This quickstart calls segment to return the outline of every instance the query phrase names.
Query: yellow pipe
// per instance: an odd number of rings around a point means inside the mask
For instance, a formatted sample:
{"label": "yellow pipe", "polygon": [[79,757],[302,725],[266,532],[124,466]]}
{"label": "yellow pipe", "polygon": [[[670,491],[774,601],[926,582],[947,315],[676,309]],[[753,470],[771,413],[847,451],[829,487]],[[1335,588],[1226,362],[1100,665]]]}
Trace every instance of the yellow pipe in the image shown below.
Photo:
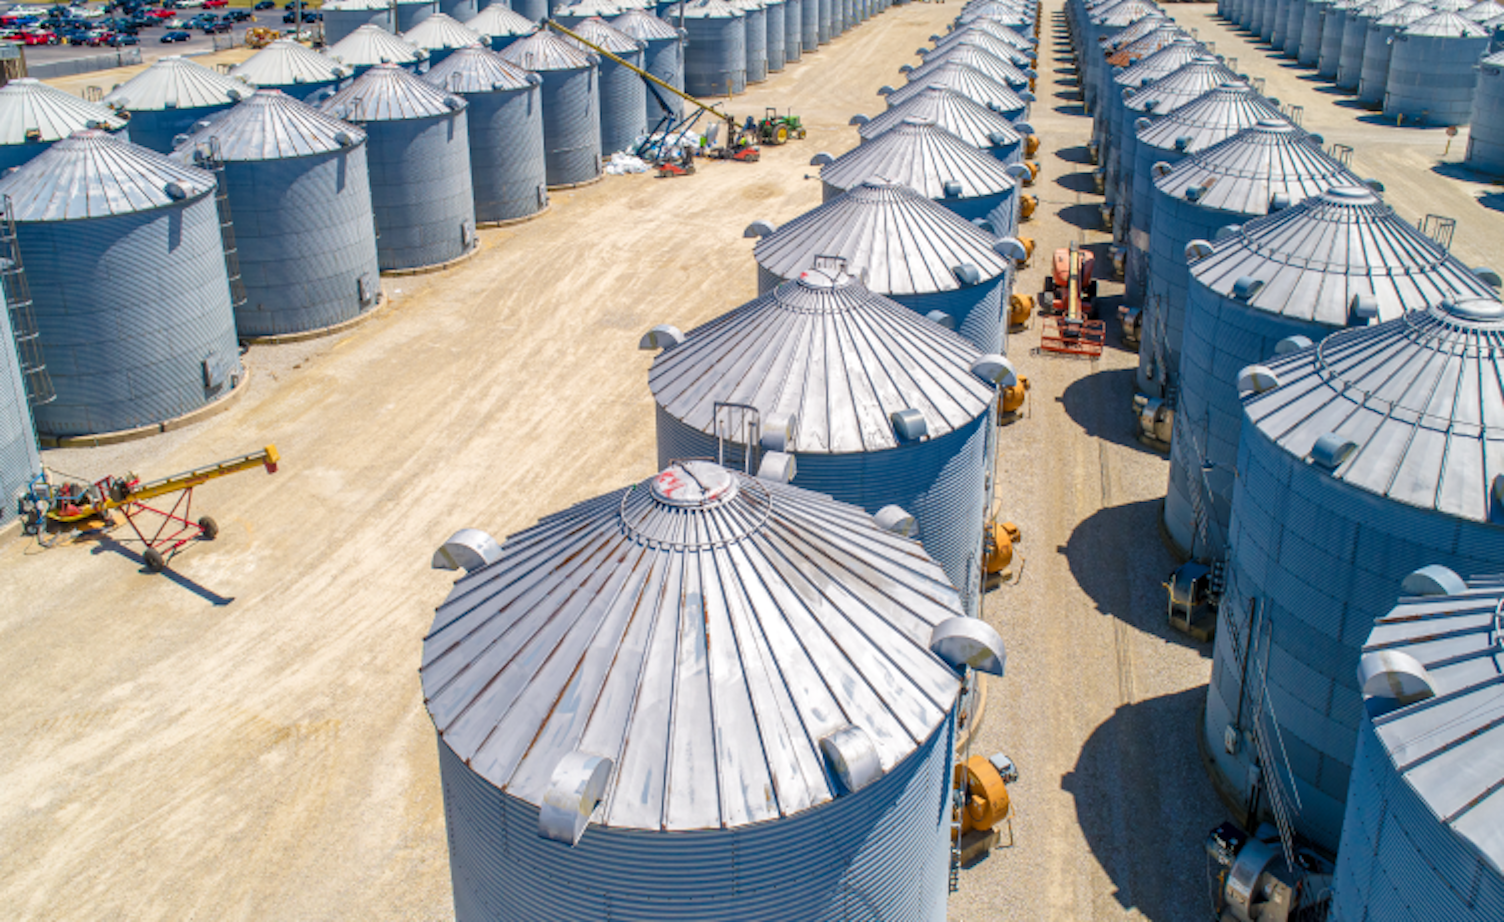
{"label": "yellow pipe", "polygon": [[546,19],[544,24],[613,61],[626,67],[640,76],[696,106],[702,110],[728,122],[734,122],[734,116],[719,111],[669,84],[655,76],[582,37],[551,19]]}
{"label": "yellow pipe", "polygon": [[47,517],[60,522],[76,522],[131,503],[143,501],[192,488],[215,479],[258,467],[265,467],[270,474],[276,471],[280,456],[274,445],[268,445],[262,450],[139,485],[128,493],[101,496],[100,501],[86,507],[80,507],[76,513],[66,514],[59,510],[50,510]]}

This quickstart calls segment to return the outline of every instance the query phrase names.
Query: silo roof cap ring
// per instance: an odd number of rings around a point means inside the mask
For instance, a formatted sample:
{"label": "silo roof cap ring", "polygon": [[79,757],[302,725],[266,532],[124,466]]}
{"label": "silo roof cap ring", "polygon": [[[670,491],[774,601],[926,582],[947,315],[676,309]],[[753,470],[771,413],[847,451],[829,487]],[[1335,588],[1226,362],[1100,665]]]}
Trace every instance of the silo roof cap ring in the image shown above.
{"label": "silo roof cap ring", "polygon": [[1440,310],[1451,316],[1465,320],[1481,322],[1497,322],[1504,319],[1504,304],[1499,301],[1486,298],[1470,298],[1458,300],[1448,298],[1440,304]]}
{"label": "silo roof cap ring", "polygon": [[1291,123],[1283,119],[1265,118],[1259,120],[1254,124],[1261,129],[1286,133],[1290,133],[1294,131],[1294,127]]}
{"label": "silo roof cap ring", "polygon": [[1336,204],[1376,204],[1380,201],[1378,196],[1373,189],[1364,186],[1352,185],[1340,185],[1329,188],[1322,196],[1325,201]]}
{"label": "silo roof cap ring", "polygon": [[691,460],[672,464],[655,477],[650,488],[654,499],[666,505],[684,508],[706,508],[724,503],[734,498],[740,490],[735,477],[726,469],[708,461]]}

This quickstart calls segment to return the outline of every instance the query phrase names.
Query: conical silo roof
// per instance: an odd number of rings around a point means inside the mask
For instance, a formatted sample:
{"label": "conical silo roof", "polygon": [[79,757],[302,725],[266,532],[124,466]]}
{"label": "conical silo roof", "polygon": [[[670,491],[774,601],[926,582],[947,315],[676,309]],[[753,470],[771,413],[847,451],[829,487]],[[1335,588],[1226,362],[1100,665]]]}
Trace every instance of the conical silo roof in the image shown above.
{"label": "conical silo roof", "polygon": [[1146,112],[1159,117],[1170,113],[1217,87],[1238,82],[1239,77],[1215,58],[1203,54],[1146,86],[1130,90],[1124,101],[1129,112]]}
{"label": "conical silo roof", "polygon": [[374,24],[366,24],[360,26],[327,50],[329,54],[351,67],[370,67],[383,64],[407,64],[426,59],[429,55],[426,51]]}
{"label": "conical silo roof", "polygon": [[576,752],[605,757],[613,766],[594,821],[606,827],[660,831],[733,829],[799,813],[841,796],[837,773],[822,751],[837,734],[862,737],[884,772],[899,765],[947,721],[961,687],[956,673],[928,649],[934,629],[961,614],[957,594],[917,542],[882,530],[862,510],[803,489],[750,477],[703,461],[685,461],[639,484],[579,504],[505,540],[498,559],[460,579],[438,611],[424,645],[420,675],[426,707],[443,742],[475,772],[509,796],[542,806],[556,768]]}
{"label": "conical silo roof", "polygon": [[614,0],[576,0],[578,1],[554,9],[554,18],[586,19],[592,17],[615,17],[624,12],[624,8]]}
{"label": "conical silo roof", "polygon": [[1174,42],[1181,40],[1193,40],[1189,34],[1172,21],[1166,20],[1158,24],[1146,34],[1116,49],[1106,60],[1111,67],[1125,68]]}
{"label": "conical silo roof", "polygon": [[503,0],[499,0],[490,4],[471,19],[465,22],[466,26],[482,35],[492,37],[518,37],[530,35],[538,31],[538,24],[511,10]]}
{"label": "conical silo roof", "polygon": [[17,222],[64,221],[135,213],[169,206],[204,194],[216,187],[212,173],[178,164],[159,153],[122,141],[105,131],[88,128],[59,141],[0,180],[0,197],[10,199],[10,216]]}
{"label": "conical silo roof", "polygon": [[1193,60],[1207,57],[1205,46],[1187,36],[1172,42],[1135,62],[1113,77],[1114,82],[1123,87],[1136,90],[1163,78],[1185,66]]}
{"label": "conical silo roof", "polygon": [[[1363,666],[1376,665],[1373,678],[1388,700],[1371,710],[1374,735],[1383,748],[1383,757],[1429,811],[1429,819],[1469,844],[1494,874],[1504,873],[1504,721],[1504,685],[1497,680],[1504,671],[1504,647],[1500,643],[1499,611],[1504,610],[1504,582],[1498,576],[1468,579],[1452,594],[1403,597],[1390,613],[1377,619],[1362,651]],[[1399,653],[1422,667],[1427,694],[1415,701],[1391,691],[1384,676]],[[1449,854],[1432,848],[1433,841],[1426,828],[1398,831],[1421,856]],[[1420,817],[1405,812],[1402,803],[1364,805],[1390,814],[1383,833],[1394,835],[1393,823],[1401,818],[1420,823]],[[1470,855],[1461,862],[1441,861],[1430,872],[1441,875],[1441,868],[1464,870],[1473,859]]]}
{"label": "conical silo roof", "polygon": [[611,26],[624,34],[643,42],[667,40],[676,40],[681,38],[679,30],[669,23],[640,9],[630,9],[611,20]]}
{"label": "conical silo roof", "polygon": [[288,39],[278,39],[231,69],[231,76],[241,79],[254,86],[284,86],[333,82],[351,75],[350,67],[331,57],[312,50],[298,42]]}
{"label": "conical silo roof", "polygon": [[1504,351],[1497,347],[1504,335],[1504,304],[1489,297],[1448,301],[1413,310],[1379,325],[1340,330],[1313,347],[1271,361],[1268,366],[1278,386],[1245,400],[1245,433],[1249,425],[1298,459],[1313,456],[1336,479],[1364,491],[1404,504],[1478,522],[1495,521],[1494,479],[1504,473]]}
{"label": "conical silo roof", "polygon": [[479,44],[484,41],[485,36],[443,13],[434,13],[424,19],[402,35],[403,39],[416,47],[430,52],[456,49]]}
{"label": "conical silo roof", "polygon": [[910,116],[897,126],[847,152],[821,168],[820,177],[824,183],[845,191],[873,179],[882,179],[903,184],[932,199],[946,198],[948,185],[959,184],[961,196],[967,198],[999,194],[1016,189],[1016,182],[1008,173],[1004,163],[937,125],[933,120]]}
{"label": "conical silo roof", "polygon": [[710,19],[745,18],[745,12],[725,0],[691,0],[691,2],[676,4],[663,14],[669,21],[676,21],[682,13],[684,19]]}
{"label": "conical silo roof", "polygon": [[929,49],[920,49],[919,54],[927,61],[939,54],[962,47],[974,47],[986,52],[1004,61],[1020,66],[1030,66],[1032,61],[1030,53],[987,32],[979,30],[966,30],[953,39],[949,39]]}
{"label": "conical silo roof", "polygon": [[791,452],[829,454],[881,451],[899,447],[891,415],[909,408],[922,410],[933,438],[963,427],[987,411],[995,390],[971,370],[982,354],[967,339],[872,291],[839,269],[812,269],[689,333],[685,342],[662,354],[654,364],[648,383],[659,405],[674,418],[705,433],[715,434],[717,402],[755,406],[764,420],[775,414],[789,414],[797,421]]}
{"label": "conical silo roof", "polygon": [[422,75],[422,79],[451,93],[460,94],[472,94],[520,90],[536,83],[538,78],[504,59],[498,54],[476,45],[457,50]]}
{"label": "conical silo roof", "polygon": [[994,250],[995,238],[916,191],[898,183],[869,181],[802,215],[761,239],[754,249],[754,258],[763,268],[784,279],[795,278],[813,265],[817,256],[845,258],[849,271],[861,277],[868,288],[893,296],[914,295],[956,290],[963,286],[956,273],[959,267],[972,264],[984,280],[1002,276],[1010,267],[1010,262]]}
{"label": "conical silo roof", "polygon": [[357,123],[384,121],[400,121],[441,116],[465,107],[464,100],[440,89],[396,65],[383,64],[372,67],[350,85],[327,100],[320,108],[325,112],[338,118]]}
{"label": "conical silo roof", "polygon": [[12,145],[35,141],[47,142],[60,140],[79,130],[90,128],[117,130],[127,125],[127,120],[105,106],[87,102],[73,95],[32,78],[17,78],[0,87],[0,144]]}
{"label": "conical silo roof", "polygon": [[527,70],[536,72],[586,69],[592,66],[592,56],[577,46],[548,31],[541,31],[525,38],[519,39],[498,52],[504,59]]}
{"label": "conical silo roof", "polygon": [[362,130],[274,89],[256,91],[248,98],[197,130],[170,156],[179,163],[192,164],[197,150],[214,146],[220,159],[236,162],[275,160],[331,153],[358,145],[366,136]]}
{"label": "conical silo roof", "polygon": [[[1155,31],[1172,21],[1161,11],[1157,11],[1137,18],[1114,34],[1103,37],[1100,48],[1093,53],[1105,57]],[[1102,28],[1112,28],[1123,23],[1102,23]]]}
{"label": "conical silo roof", "polygon": [[1008,61],[997,57],[974,45],[959,45],[930,55],[921,66],[909,72],[907,78],[909,82],[921,81],[947,63],[957,63],[970,66],[997,81],[1011,87],[1027,86],[1028,78],[1024,72]]}
{"label": "conical silo roof", "polygon": [[1028,105],[1016,92],[1004,84],[991,78],[972,67],[958,62],[947,62],[926,75],[923,80],[908,83],[887,96],[889,106],[899,105],[931,86],[944,86],[962,94],[976,102],[1005,112],[1023,110]]}
{"label": "conical silo roof", "polygon": [[982,19],[959,25],[954,31],[938,39],[937,46],[955,42],[969,33],[984,33],[1000,41],[1004,42],[1024,51],[1032,50],[1035,44],[1017,31],[1003,24]]}
{"label": "conical silo roof", "polygon": [[1091,22],[1102,29],[1123,29],[1140,24],[1140,32],[1125,37],[1125,41],[1132,41],[1146,33],[1154,25],[1142,26],[1141,21],[1147,18],[1153,21],[1167,18],[1157,5],[1147,0],[1121,0],[1121,2],[1105,6],[1089,15]]}
{"label": "conical silo roof", "polygon": [[1010,5],[999,3],[988,3],[967,7],[957,18],[957,22],[963,24],[979,20],[989,20],[1011,26],[1023,26],[1033,22],[1033,15]]}
{"label": "conical silo roof", "polygon": [[251,87],[240,80],[205,67],[184,57],[174,55],[160,58],[146,69],[116,88],[102,99],[105,105],[129,111],[157,111],[169,108],[194,109],[228,105],[250,95]]}
{"label": "conical silo roof", "polygon": [[1180,147],[1189,154],[1219,142],[1262,120],[1286,120],[1275,106],[1245,83],[1231,83],[1219,86],[1204,93],[1199,97],[1177,108],[1170,114],[1140,131],[1137,136],[1139,145],[1162,150]]}
{"label": "conical silo roof", "polygon": [[1475,38],[1490,35],[1489,31],[1463,17],[1454,11],[1437,12],[1413,21],[1403,30],[1403,34],[1410,36],[1420,36],[1462,38]]}
{"label": "conical silo roof", "polygon": [[1480,23],[1504,15],[1504,7],[1493,0],[1482,0],[1459,12],[1461,16],[1471,22]]}
{"label": "conical silo roof", "polygon": [[1183,160],[1170,172],[1154,181],[1160,191],[1182,199],[1190,188],[1200,189],[1194,202],[1200,207],[1249,215],[1266,215],[1274,195],[1282,196],[1285,205],[1296,204],[1336,186],[1357,185],[1361,181],[1321,149],[1312,136],[1283,119],[1265,119]]}
{"label": "conical silo roof", "polygon": [[1460,12],[1474,5],[1474,0],[1428,0],[1427,4],[1433,11],[1440,12]]}
{"label": "conical silo roof", "polygon": [[1356,15],[1372,19],[1376,19],[1400,7],[1407,5],[1406,0],[1371,0],[1357,7]]}
{"label": "conical silo roof", "polygon": [[1388,12],[1376,20],[1376,24],[1382,26],[1404,26],[1415,22],[1431,15],[1432,11],[1430,7],[1421,3],[1407,3]]}
{"label": "conical silo roof", "polygon": [[1021,143],[1021,137],[1008,120],[997,112],[947,87],[929,86],[900,104],[881,113],[860,126],[858,134],[865,139],[871,139],[913,117],[931,120],[967,143],[979,148]]}
{"label": "conical silo roof", "polygon": [[[577,23],[571,30],[587,41],[616,55],[629,54],[642,50],[642,43],[598,18],[590,18]],[[589,53],[592,49],[576,44],[582,51]]]}
{"label": "conical silo roof", "polygon": [[1489,288],[1472,272],[1408,222],[1400,218],[1367,186],[1345,185],[1242,225],[1240,231],[1212,242],[1212,253],[1189,264],[1192,278],[1219,295],[1245,302],[1252,309],[1331,327],[1345,327],[1351,320],[1354,295],[1373,296],[1379,319],[1388,320],[1407,310],[1455,296],[1489,297]]}

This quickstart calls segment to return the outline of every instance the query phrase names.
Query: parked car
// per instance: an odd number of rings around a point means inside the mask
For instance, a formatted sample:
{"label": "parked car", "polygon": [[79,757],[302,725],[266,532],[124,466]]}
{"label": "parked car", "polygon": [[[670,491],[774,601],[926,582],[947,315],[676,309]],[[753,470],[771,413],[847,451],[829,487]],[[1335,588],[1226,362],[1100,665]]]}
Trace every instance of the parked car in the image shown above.
{"label": "parked car", "polygon": [[228,4],[228,0],[204,0],[203,6],[206,8],[213,8],[226,7]]}
{"label": "parked car", "polygon": [[[313,23],[321,20],[321,14],[312,12],[305,11],[302,16],[302,23]],[[289,24],[296,22],[296,11],[284,14],[282,21]]]}
{"label": "parked car", "polygon": [[175,18],[177,17],[167,20],[163,24],[169,29],[183,29],[186,25],[185,21],[181,18]]}
{"label": "parked car", "polygon": [[185,42],[191,40],[191,35],[188,31],[174,30],[163,34],[159,40],[162,43],[166,43]]}
{"label": "parked car", "polygon": [[45,30],[29,30],[22,33],[22,43],[28,46],[51,45],[59,44],[59,38],[55,33]]}
{"label": "parked car", "polygon": [[113,47],[117,47],[135,45],[139,45],[139,39],[136,35],[128,33],[117,33],[110,38],[108,44]]}
{"label": "parked car", "polygon": [[166,8],[161,9],[156,9],[148,10],[145,15],[156,20],[169,20],[175,17],[175,13],[172,9]]}
{"label": "parked car", "polygon": [[233,23],[222,21],[215,21],[217,22],[207,23],[200,27],[205,34],[228,33],[233,31]]}
{"label": "parked car", "polygon": [[232,22],[237,22],[254,21],[254,16],[249,10],[243,9],[229,10],[225,15],[228,20]]}
{"label": "parked car", "polygon": [[275,0],[260,0],[254,5],[254,10],[261,11],[275,9],[276,5]]}

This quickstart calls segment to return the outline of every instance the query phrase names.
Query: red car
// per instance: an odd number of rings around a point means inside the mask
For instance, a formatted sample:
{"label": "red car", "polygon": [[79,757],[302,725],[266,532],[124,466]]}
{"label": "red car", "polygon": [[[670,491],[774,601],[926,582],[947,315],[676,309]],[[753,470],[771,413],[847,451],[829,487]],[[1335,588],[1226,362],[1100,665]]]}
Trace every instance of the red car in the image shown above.
{"label": "red car", "polygon": [[44,30],[22,32],[21,37],[22,41],[26,46],[47,45],[55,45],[59,43],[59,38],[54,32]]}
{"label": "red car", "polygon": [[147,17],[153,18],[161,20],[170,19],[177,15],[177,11],[173,9],[151,9],[144,12]]}
{"label": "red car", "polygon": [[206,8],[216,8],[228,6],[228,0],[204,0],[203,7]]}

